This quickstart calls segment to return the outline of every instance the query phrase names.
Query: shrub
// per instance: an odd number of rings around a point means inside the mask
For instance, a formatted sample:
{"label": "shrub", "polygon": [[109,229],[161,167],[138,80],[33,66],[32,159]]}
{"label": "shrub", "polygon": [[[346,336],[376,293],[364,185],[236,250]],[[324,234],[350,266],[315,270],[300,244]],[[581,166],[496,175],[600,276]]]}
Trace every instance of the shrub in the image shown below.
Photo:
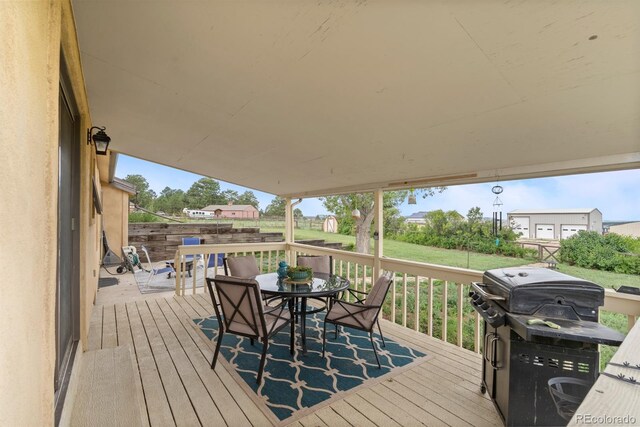
{"label": "shrub", "polygon": [[582,231],[567,239],[561,240],[560,260],[571,265],[575,265],[580,267],[627,274],[640,274],[640,257],[632,253],[632,249],[635,249],[635,239],[614,234],[602,235],[593,231]]}
{"label": "shrub", "polygon": [[[410,224],[406,226],[403,234],[396,236],[396,239],[410,243],[447,249],[468,250],[481,253],[496,254],[513,257],[536,257],[536,250],[522,248],[516,241],[518,236],[510,229],[506,228],[499,231],[497,236],[492,235],[492,223],[480,220],[470,221],[464,221],[461,215],[454,211],[446,212],[440,210],[429,212],[425,217],[427,225],[420,227],[414,224]],[[496,245],[496,236],[500,240]],[[481,216],[481,211],[477,214]]]}
{"label": "shrub", "polygon": [[131,212],[129,215],[129,223],[134,223],[155,222],[165,222],[161,218],[155,215],[145,212]]}

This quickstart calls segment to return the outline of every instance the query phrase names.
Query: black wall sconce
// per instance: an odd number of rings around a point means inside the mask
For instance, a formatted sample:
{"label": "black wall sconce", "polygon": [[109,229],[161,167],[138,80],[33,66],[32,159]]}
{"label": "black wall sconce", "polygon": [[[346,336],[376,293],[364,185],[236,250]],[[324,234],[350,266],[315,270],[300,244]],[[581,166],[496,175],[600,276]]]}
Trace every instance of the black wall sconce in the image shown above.
{"label": "black wall sconce", "polygon": [[[106,127],[98,127],[94,126],[89,129],[87,133],[87,144],[89,144],[93,141],[97,155],[106,155],[111,138],[105,133]],[[95,128],[99,131],[93,135],[92,133]]]}

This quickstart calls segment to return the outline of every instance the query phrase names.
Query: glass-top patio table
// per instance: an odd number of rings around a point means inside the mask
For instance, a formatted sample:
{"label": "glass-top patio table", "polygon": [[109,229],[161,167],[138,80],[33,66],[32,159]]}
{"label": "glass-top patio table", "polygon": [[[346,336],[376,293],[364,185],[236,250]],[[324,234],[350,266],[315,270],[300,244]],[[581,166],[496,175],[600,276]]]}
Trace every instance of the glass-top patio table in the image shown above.
{"label": "glass-top patio table", "polygon": [[[307,283],[291,283],[284,279],[279,279],[277,273],[269,273],[255,276],[255,280],[259,283],[261,291],[266,297],[288,297],[293,299],[293,303],[296,308],[295,315],[300,315],[301,337],[303,352],[306,352],[306,315],[315,313],[326,309],[326,304],[322,297],[332,298],[342,291],[350,287],[350,281],[338,275],[332,275],[321,273],[313,273],[313,280]],[[319,307],[307,307],[307,300],[310,298],[323,302],[323,306]]]}

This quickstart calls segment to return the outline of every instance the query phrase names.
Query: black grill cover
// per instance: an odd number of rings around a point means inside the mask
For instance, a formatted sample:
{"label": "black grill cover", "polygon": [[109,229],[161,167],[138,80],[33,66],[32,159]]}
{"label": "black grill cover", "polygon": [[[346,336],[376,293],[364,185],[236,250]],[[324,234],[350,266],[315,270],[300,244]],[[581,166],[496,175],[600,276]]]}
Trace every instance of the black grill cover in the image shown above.
{"label": "black grill cover", "polygon": [[483,282],[487,287],[486,292],[503,297],[505,301],[496,301],[505,311],[515,314],[521,314],[532,315],[542,309],[548,317],[567,318],[567,310],[571,307],[580,320],[598,321],[598,308],[604,304],[604,289],[600,286],[591,282],[544,268],[521,267],[488,270],[484,273]]}

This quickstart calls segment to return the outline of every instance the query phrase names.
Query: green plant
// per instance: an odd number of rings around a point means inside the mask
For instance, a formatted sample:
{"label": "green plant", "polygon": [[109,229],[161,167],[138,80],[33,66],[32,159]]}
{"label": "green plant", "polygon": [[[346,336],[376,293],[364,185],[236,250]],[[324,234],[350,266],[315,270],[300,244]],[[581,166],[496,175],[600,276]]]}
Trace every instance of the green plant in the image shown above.
{"label": "green plant", "polygon": [[287,270],[287,276],[292,279],[296,280],[305,279],[311,277],[313,272],[311,267],[303,266],[294,266],[296,267],[289,266]]}
{"label": "green plant", "polygon": [[155,222],[164,222],[163,219],[155,215],[145,212],[131,212],[129,215],[129,223],[134,223]]}
{"label": "green plant", "polygon": [[561,241],[560,260],[570,265],[625,274],[640,274],[640,257],[632,252],[637,249],[635,239],[614,234],[602,235],[593,231],[581,231],[576,235]]}
{"label": "green plant", "polygon": [[290,272],[303,272],[312,273],[312,268],[307,266],[289,266],[287,271]]}

